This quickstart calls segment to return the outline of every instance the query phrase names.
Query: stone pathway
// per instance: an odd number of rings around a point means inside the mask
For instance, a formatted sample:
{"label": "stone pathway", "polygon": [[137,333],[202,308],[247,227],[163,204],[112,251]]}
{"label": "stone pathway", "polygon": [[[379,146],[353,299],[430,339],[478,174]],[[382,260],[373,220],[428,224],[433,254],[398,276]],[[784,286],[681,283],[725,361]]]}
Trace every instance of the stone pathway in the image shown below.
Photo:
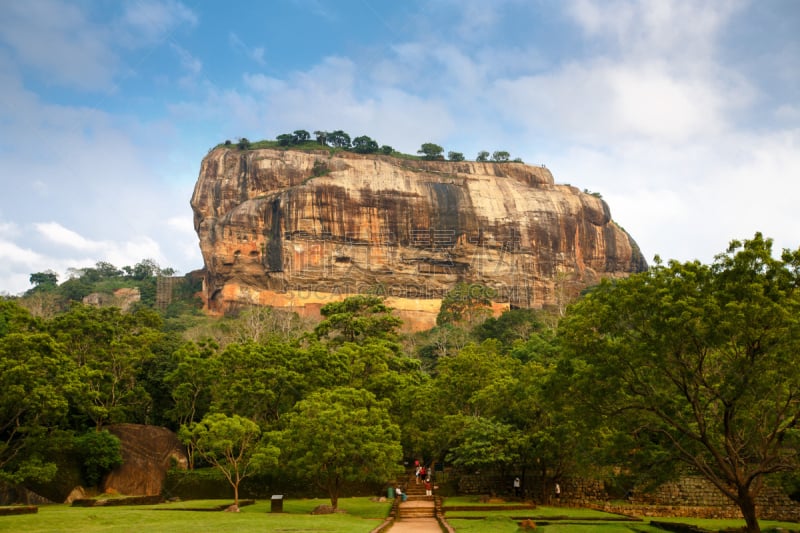
{"label": "stone pathway", "polygon": [[435,505],[432,497],[426,495],[423,483],[416,484],[414,475],[410,474],[407,478],[404,489],[408,499],[399,503],[397,517],[392,526],[388,529],[388,533],[441,533],[442,529],[439,522],[435,516]]}
{"label": "stone pathway", "polygon": [[433,516],[427,517],[402,518],[403,511],[422,511],[430,509],[433,514],[434,501],[409,500],[399,504],[399,517],[389,529],[389,533],[441,533],[442,530],[437,519]]}

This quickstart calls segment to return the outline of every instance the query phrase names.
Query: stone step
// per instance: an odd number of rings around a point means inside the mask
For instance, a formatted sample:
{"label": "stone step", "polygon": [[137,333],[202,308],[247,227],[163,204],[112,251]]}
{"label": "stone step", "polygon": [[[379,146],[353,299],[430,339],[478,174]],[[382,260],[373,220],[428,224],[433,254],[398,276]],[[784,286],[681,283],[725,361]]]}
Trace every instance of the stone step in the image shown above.
{"label": "stone step", "polygon": [[435,517],[435,510],[431,508],[430,509],[418,508],[413,508],[415,509],[400,510],[398,514],[398,519],[401,520],[419,518],[424,518]]}

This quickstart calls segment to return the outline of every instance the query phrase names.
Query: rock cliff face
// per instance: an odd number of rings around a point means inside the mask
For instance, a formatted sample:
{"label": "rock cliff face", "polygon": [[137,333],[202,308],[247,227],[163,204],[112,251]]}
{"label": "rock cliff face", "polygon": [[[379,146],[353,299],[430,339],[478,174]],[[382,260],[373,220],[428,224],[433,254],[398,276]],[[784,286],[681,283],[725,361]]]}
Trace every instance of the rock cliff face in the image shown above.
{"label": "rock cliff face", "polygon": [[517,163],[422,161],[374,155],[266,149],[243,151],[217,147],[204,158],[191,202],[206,270],[204,292],[209,310],[223,312],[238,305],[272,305],[312,314],[324,303],[353,294],[369,292],[385,295],[414,329],[432,326],[442,297],[458,280],[475,284],[475,290],[484,290],[500,308],[560,306],[582,288],[604,276],[620,276],[646,269],[646,264],[634,240],[612,221],[606,202],[569,185],[556,185],[548,169]]}
{"label": "rock cliff face", "polygon": [[174,432],[162,427],[134,424],[115,424],[107,427],[108,431],[120,439],[123,464],[107,474],[102,484],[103,492],[113,491],[119,494],[130,495],[162,495],[163,484],[168,470],[173,467],[185,469],[188,463],[185,449]]}

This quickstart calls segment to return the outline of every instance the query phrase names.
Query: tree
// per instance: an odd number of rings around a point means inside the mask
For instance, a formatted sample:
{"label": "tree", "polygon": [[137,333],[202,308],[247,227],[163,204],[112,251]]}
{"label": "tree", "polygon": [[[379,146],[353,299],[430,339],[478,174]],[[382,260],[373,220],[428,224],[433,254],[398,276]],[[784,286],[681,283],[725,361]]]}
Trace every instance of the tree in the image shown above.
{"label": "tree", "polygon": [[217,358],[214,368],[214,379],[211,385],[212,393],[212,410],[244,416],[262,425],[275,421],[298,400],[298,393],[302,383],[302,376],[293,370],[290,363],[297,351],[293,346],[276,340],[272,340],[264,344],[257,344],[252,342],[241,344],[235,343],[228,345]]}
{"label": "tree", "polygon": [[250,149],[251,144],[249,140],[243,137],[238,140],[237,146],[239,150],[246,150]]}
{"label": "tree", "polygon": [[157,276],[161,273],[161,269],[156,261],[152,259],[144,259],[133,266],[132,269],[128,267],[124,269],[130,277],[136,280],[143,280]]}
{"label": "tree", "polygon": [[46,271],[31,274],[29,280],[35,289],[40,289],[49,290],[57,287],[58,281],[58,275],[50,269]]}
{"label": "tree", "polygon": [[524,439],[524,435],[512,426],[487,417],[476,417],[467,419],[464,429],[461,433],[459,443],[451,449],[446,458],[455,465],[474,469],[493,468],[499,468],[503,470],[519,462],[520,441]]}
{"label": "tree", "polygon": [[477,156],[476,159],[477,162],[487,162],[489,159],[490,153],[487,151],[480,151]]}
{"label": "tree", "polygon": [[286,134],[281,134],[276,137],[277,143],[278,141],[279,146],[289,146],[295,143],[295,139],[293,135],[288,133],[284,133]]}
{"label": "tree", "polygon": [[239,497],[239,488],[241,481],[252,475],[265,472],[277,466],[280,450],[262,438],[260,427],[251,420],[236,415],[229,417],[220,413],[206,415],[199,423],[190,427],[182,426],[180,433],[181,440],[185,443],[190,443],[206,461],[221,472],[234,490],[234,504],[238,507]]}
{"label": "tree", "polygon": [[451,161],[464,161],[465,159],[463,153],[459,152],[449,151],[448,154],[448,159]]}
{"label": "tree", "polygon": [[310,139],[310,133],[305,130],[300,129],[294,131],[292,135],[292,144],[300,144],[305,142]]}
{"label": "tree", "polygon": [[380,148],[380,152],[385,155],[391,155],[394,151],[394,150],[391,146],[387,145],[382,145]]}
{"label": "tree", "polygon": [[96,486],[100,481],[103,475],[115,467],[120,466],[123,462],[121,451],[121,443],[119,438],[105,430],[99,431],[92,429],[87,432],[75,437],[74,444],[82,461],[82,474],[85,482],[90,486]]}
{"label": "tree", "polygon": [[36,329],[36,321],[28,310],[20,305],[17,301],[4,299],[0,299],[0,338],[12,333],[30,332]]}
{"label": "tree", "polygon": [[314,130],[315,139],[319,144],[323,145],[327,145],[328,136],[328,132],[321,130],[316,130],[315,132]]}
{"label": "tree", "polygon": [[82,407],[98,428],[106,423],[143,421],[141,416],[151,405],[150,397],[140,382],[143,364],[153,357],[153,347],[162,340],[163,335],[160,331],[162,323],[158,313],[147,309],[140,309],[133,313],[122,313],[120,309],[111,307],[103,308],[76,304],[70,311],[57,316],[47,323],[47,328],[62,345],[65,352],[78,366],[77,371],[90,391],[81,397]]}
{"label": "tree", "polygon": [[436,160],[443,159],[443,153],[444,149],[440,146],[436,144],[432,143],[425,143],[421,145],[421,149],[416,152],[422,155],[423,159],[428,160]]}
{"label": "tree", "polygon": [[392,309],[386,306],[381,297],[361,295],[347,298],[340,302],[332,302],[322,307],[320,312],[324,318],[315,328],[315,332],[318,338],[326,338],[336,343],[361,341],[366,338],[382,338],[392,340],[397,340],[397,328],[402,324],[401,320],[392,314]]}
{"label": "tree", "polygon": [[204,416],[209,409],[211,402],[211,390],[215,374],[215,345],[203,344],[199,345],[193,342],[188,342],[175,351],[174,356],[177,361],[174,369],[165,376],[164,382],[170,389],[174,405],[167,413],[168,417],[177,423],[178,428],[183,425],[190,426]]}
{"label": "tree", "polygon": [[327,139],[330,144],[336,148],[349,149],[351,145],[351,139],[349,135],[345,132],[341,130],[337,130],[333,132],[328,134]]}
{"label": "tree", "polygon": [[516,341],[526,341],[534,334],[544,331],[544,324],[538,315],[544,312],[531,309],[511,309],[504,312],[498,317],[490,317],[476,327],[473,332],[479,341],[490,339],[497,339],[503,343],[505,351],[511,350]]}
{"label": "tree", "polygon": [[60,345],[46,333],[10,333],[0,338],[0,480],[16,484],[30,480],[45,481],[52,479],[56,472],[56,465],[48,459],[52,457],[51,437],[65,422],[70,398],[81,394],[81,386],[74,372],[74,365],[63,352]]}
{"label": "tree", "polygon": [[604,281],[571,308],[560,326],[560,336],[570,358],[563,368],[572,373],[573,393],[585,415],[618,431],[615,446],[625,454],[626,464],[650,475],[675,473],[680,462],[707,479],[740,508],[750,532],[759,532],[755,502],[768,474],[797,469],[799,444],[796,426],[800,415],[800,365],[796,364],[800,347],[800,251],[784,250],[779,260],[772,257],[772,241],[756,234],[752,241],[735,242],[709,266],[695,262],[662,264],[659,259],[650,271],[614,282]]}
{"label": "tree", "polygon": [[379,147],[378,143],[369,137],[367,136],[360,136],[353,139],[352,147],[354,152],[365,154],[374,153],[378,151]]}
{"label": "tree", "polygon": [[510,156],[509,152],[505,151],[495,151],[492,155],[492,160],[498,162],[508,162],[510,158]]}
{"label": "tree", "polygon": [[491,301],[488,297],[486,287],[479,284],[468,284],[464,282],[458,282],[443,298],[436,320],[437,325],[465,323],[471,325],[491,315]]}
{"label": "tree", "polygon": [[291,413],[287,415],[285,429],[280,435],[283,462],[288,468],[306,477],[328,493],[332,507],[338,508],[338,501],[344,482],[369,481],[386,482],[395,478],[401,470],[402,449],[399,442],[400,430],[392,421],[388,411],[389,400],[379,400],[371,393],[365,390],[349,388],[316,391],[297,404]]}

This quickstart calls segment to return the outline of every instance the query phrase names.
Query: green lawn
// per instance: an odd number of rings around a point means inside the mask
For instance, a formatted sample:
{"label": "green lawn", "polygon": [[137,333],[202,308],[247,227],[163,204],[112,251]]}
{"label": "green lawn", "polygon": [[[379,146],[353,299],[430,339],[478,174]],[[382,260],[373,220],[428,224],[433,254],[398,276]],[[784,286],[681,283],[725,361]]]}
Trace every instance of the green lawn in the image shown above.
{"label": "green lawn", "polygon": [[[653,521],[670,522],[683,523],[695,525],[713,531],[717,531],[725,529],[738,528],[744,527],[745,523],[743,519],[702,519],[679,517],[667,517],[665,518],[652,518]],[[789,522],[766,520],[759,520],[760,529],[765,532],[770,530],[779,529],[787,531],[800,531],[800,524],[793,522]]]}
{"label": "green lawn", "polygon": [[[577,523],[572,521],[566,521],[558,523],[554,523],[544,526],[538,525],[536,532],[575,533],[663,533],[664,530],[658,529],[641,522],[620,523],[594,522]],[[459,533],[482,533],[488,531],[495,533],[518,533],[518,523],[507,517],[492,517],[484,520],[454,519],[447,518],[447,522]]]}
{"label": "green lawn", "polygon": [[39,533],[81,532],[92,533],[194,533],[213,532],[262,533],[290,531],[294,533],[315,532],[348,533],[366,533],[375,528],[388,514],[392,502],[376,503],[366,498],[342,498],[339,502],[340,513],[314,516],[307,514],[319,504],[329,504],[328,500],[313,499],[305,500],[284,500],[283,505],[284,513],[270,513],[271,501],[259,501],[254,505],[242,507],[240,513],[231,513],[215,511],[185,511],[180,508],[209,508],[231,502],[218,500],[206,500],[147,506],[76,508],[65,505],[40,506],[37,514],[9,516],[0,516],[0,531]]}
{"label": "green lawn", "polygon": [[[622,516],[596,510],[584,508],[541,506],[524,510],[504,509],[510,505],[519,505],[512,502],[482,503],[473,498],[465,497],[459,497],[451,498],[444,498],[443,505],[445,509],[445,515],[448,519],[460,517],[467,518],[472,517],[493,516],[520,517],[538,519],[570,518],[575,519],[611,519],[616,518],[625,519]],[[490,511],[480,510],[472,511],[468,510],[446,511],[447,506],[490,506],[494,508]]]}

